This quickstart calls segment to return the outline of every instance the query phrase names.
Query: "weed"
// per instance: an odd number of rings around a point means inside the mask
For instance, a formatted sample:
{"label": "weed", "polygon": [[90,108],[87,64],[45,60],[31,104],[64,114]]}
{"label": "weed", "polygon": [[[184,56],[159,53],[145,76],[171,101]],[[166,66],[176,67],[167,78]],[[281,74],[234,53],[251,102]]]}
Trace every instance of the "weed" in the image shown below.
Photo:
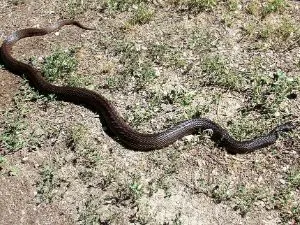
{"label": "weed", "polygon": [[263,25],[262,25],[260,29],[258,30],[257,37],[258,38],[265,40],[271,37],[272,37],[273,33],[274,33],[274,29],[273,25],[272,25],[268,23],[267,23]]}
{"label": "weed", "polygon": [[288,179],[288,180],[290,184],[293,188],[300,188],[300,170],[297,170],[290,172]]}
{"label": "weed", "polygon": [[215,202],[219,203],[226,200],[230,199],[230,193],[228,188],[228,184],[225,184],[221,186],[217,185],[213,188],[211,192],[211,196],[214,200]]}
{"label": "weed", "polygon": [[82,0],[67,0],[66,3],[67,11],[68,15],[70,18],[74,18],[77,15],[83,13],[86,9],[86,5],[84,1]]}
{"label": "weed", "polygon": [[143,191],[142,192],[143,187],[142,185],[136,182],[133,182],[129,187],[130,189],[136,197],[137,198],[138,198],[142,195]]}
{"label": "weed", "polygon": [[229,124],[229,129],[235,138],[242,140],[248,139],[252,137],[254,137],[267,132],[268,130],[265,128],[273,128],[272,124],[277,124],[279,119],[277,120],[273,119],[273,121],[269,118],[264,118],[264,117],[257,119],[259,118],[253,118],[254,116],[250,114],[247,115],[242,113],[236,117],[234,121]]}
{"label": "weed", "polygon": [[0,165],[3,164],[4,164],[8,161],[7,160],[4,156],[0,156]]}
{"label": "weed", "polygon": [[13,111],[7,111],[5,117],[4,131],[0,134],[0,139],[2,146],[10,151],[16,151],[24,147],[28,144],[26,139],[23,138],[23,132],[27,129],[27,125],[25,122],[24,118],[19,114],[14,114],[10,113]]}
{"label": "weed", "polygon": [[288,77],[283,71],[278,70],[277,72],[273,74],[268,76],[264,75],[256,75],[252,81],[252,88],[251,105],[256,108],[260,108],[264,113],[273,115],[275,114],[279,115],[283,113],[285,114],[288,113],[286,105],[281,105],[287,98],[287,96],[300,88],[300,82],[299,78]]}
{"label": "weed", "polygon": [[285,18],[280,24],[280,26],[276,29],[276,33],[275,31],[277,37],[279,36],[282,41],[286,41],[289,38],[294,35],[297,36],[298,29],[295,24],[292,23],[289,19]]}
{"label": "weed", "polygon": [[287,6],[287,4],[285,0],[271,0],[269,1],[268,1],[266,5],[263,8],[262,13],[263,17],[264,17],[271,13],[280,12],[284,10]]}
{"label": "weed", "polygon": [[257,16],[261,15],[262,8],[261,3],[261,1],[255,0],[254,1],[250,1],[246,8],[246,11],[250,14],[255,15],[253,16]]}
{"label": "weed", "polygon": [[190,11],[200,12],[201,11],[209,11],[213,9],[217,4],[217,1],[215,0],[189,0],[185,3]]}
{"label": "weed", "polygon": [[13,106],[4,112],[5,119],[2,123],[3,130],[0,134],[0,141],[3,146],[10,151],[16,151],[26,147],[35,148],[40,145],[40,135],[33,131],[28,129],[28,122],[26,118],[31,112],[31,108],[28,103],[29,102],[34,101],[43,103],[49,100],[53,99],[53,95],[46,96],[40,95],[30,87],[26,81],[24,81],[23,84],[13,99]]}
{"label": "weed", "polygon": [[56,168],[55,168],[51,165],[47,165],[49,166],[44,166],[40,172],[41,177],[41,181],[37,183],[37,194],[36,196],[38,203],[43,203],[41,202],[50,203],[52,202],[55,195],[54,190],[54,189],[59,185],[55,176],[55,172]]}
{"label": "weed", "polygon": [[291,189],[290,187],[286,188],[283,188],[279,189],[277,193],[273,196],[274,205],[274,209],[275,208],[280,210],[280,214],[284,222],[289,222],[294,221],[299,222],[300,215],[299,204],[296,200],[296,197],[294,193]]}
{"label": "weed", "polygon": [[255,202],[266,197],[266,195],[264,191],[263,190],[255,189],[247,189],[244,185],[240,185],[237,192],[235,193],[234,197],[234,201],[236,204],[234,208],[235,210],[239,210],[239,213],[243,216],[245,216],[247,212],[249,212],[254,202]]}
{"label": "weed", "polygon": [[145,85],[147,83],[151,81],[157,77],[156,73],[152,66],[148,63],[141,63],[137,69],[138,70],[132,71],[132,75],[137,79],[137,85],[141,87]]}
{"label": "weed", "polygon": [[43,70],[44,74],[50,82],[56,81],[56,80],[64,78],[64,76],[71,73],[75,71],[78,63],[77,62],[75,56],[75,51],[73,50],[68,51],[70,50],[65,51],[61,50],[57,50],[51,55],[45,58],[43,65]]}
{"label": "weed", "polygon": [[131,111],[131,116],[128,116],[127,119],[129,121],[135,125],[137,126],[148,121],[153,118],[154,115],[155,117],[155,114],[151,106],[150,107],[146,107],[136,106],[137,107],[133,107],[133,109]]}
{"label": "weed", "polygon": [[202,70],[204,74],[204,78],[208,84],[211,84],[218,85],[227,89],[240,90],[242,90],[244,86],[245,80],[241,76],[237,74],[231,69],[226,65],[225,61],[218,56],[214,56],[212,57],[207,57],[204,61],[202,65]]}
{"label": "weed", "polygon": [[101,218],[98,212],[97,211],[98,206],[99,208],[98,201],[96,201],[96,199],[92,198],[95,196],[92,196],[85,200],[84,205],[84,209],[79,213],[79,217],[78,220],[79,224],[109,224],[109,221],[101,221]]}
{"label": "weed", "polygon": [[75,57],[76,50],[57,50],[51,55],[45,58],[43,65],[43,72],[47,78],[50,82],[57,81],[55,82],[62,81],[66,83],[70,86],[81,87],[85,87],[90,85],[93,83],[93,79],[91,77],[87,76],[79,76],[75,74],[75,72],[77,68],[78,63]]}
{"label": "weed", "polygon": [[92,145],[90,141],[89,142],[87,138],[88,136],[88,131],[86,127],[81,124],[77,124],[70,128],[68,137],[66,141],[66,146],[76,153],[76,164],[80,165],[84,165],[86,167],[91,168],[97,165],[97,163],[101,161],[103,159],[98,151],[97,147]]}
{"label": "weed", "polygon": [[196,94],[195,92],[188,92],[186,89],[178,87],[174,87],[175,88],[170,90],[170,91],[163,93],[165,94],[161,97],[164,102],[168,104],[171,104],[178,103],[183,106],[185,106],[190,105],[194,98]]}
{"label": "weed", "polygon": [[226,1],[227,8],[231,11],[233,11],[237,10],[240,3],[239,0],[230,0]]}
{"label": "weed", "polygon": [[182,67],[186,66],[187,62],[186,61],[181,53],[170,46],[164,43],[160,44],[161,43],[157,43],[150,45],[148,48],[147,57],[154,62],[158,64],[167,67],[183,68]]}
{"label": "weed", "polygon": [[107,3],[109,9],[113,11],[127,11],[133,7],[135,7],[143,3],[147,3],[147,0],[108,0]]}
{"label": "weed", "polygon": [[131,42],[127,42],[121,41],[116,45],[115,53],[120,54],[120,62],[125,66],[121,72],[121,76],[117,78],[110,78],[106,80],[108,85],[121,88],[128,83],[130,83],[138,90],[145,88],[145,86],[153,81],[157,76],[157,74],[152,65],[152,62],[146,58],[142,53],[141,47],[136,45]]}
{"label": "weed", "polygon": [[175,225],[182,225],[183,224],[180,219],[181,215],[180,211],[179,213],[176,214],[174,219],[172,219],[172,224]]}
{"label": "weed", "polygon": [[139,4],[134,11],[132,16],[129,22],[131,25],[142,24],[148,23],[150,21],[154,14],[154,12],[148,8],[143,4]]}

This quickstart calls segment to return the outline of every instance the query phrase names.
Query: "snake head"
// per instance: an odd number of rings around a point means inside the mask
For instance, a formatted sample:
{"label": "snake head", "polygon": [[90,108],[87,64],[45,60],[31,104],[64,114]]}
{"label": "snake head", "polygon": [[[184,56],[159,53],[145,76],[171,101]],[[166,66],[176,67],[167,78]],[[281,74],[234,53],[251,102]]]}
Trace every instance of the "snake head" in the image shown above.
{"label": "snake head", "polygon": [[276,127],[271,131],[271,133],[286,132],[292,131],[293,130],[300,125],[300,123],[298,122],[292,123],[294,122],[288,121],[290,122],[287,122]]}

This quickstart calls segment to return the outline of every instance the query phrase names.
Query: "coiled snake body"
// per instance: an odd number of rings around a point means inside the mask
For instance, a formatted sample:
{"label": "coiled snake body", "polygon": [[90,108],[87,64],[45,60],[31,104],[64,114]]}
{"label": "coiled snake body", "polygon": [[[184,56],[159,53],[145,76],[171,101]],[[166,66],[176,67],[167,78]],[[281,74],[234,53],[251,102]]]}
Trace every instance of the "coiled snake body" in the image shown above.
{"label": "coiled snake body", "polygon": [[54,94],[63,100],[79,104],[83,104],[99,114],[110,132],[115,135],[121,144],[132,150],[145,151],[162,148],[171,144],[184,136],[195,133],[199,130],[204,130],[208,129],[212,130],[212,138],[220,143],[231,153],[243,153],[250,152],[257,149],[271,145],[277,140],[279,132],[286,132],[293,129],[294,125],[290,122],[277,126],[267,134],[250,140],[243,141],[239,141],[230,136],[228,132],[216,123],[206,118],[201,118],[186,120],[162,132],[150,134],[146,134],[138,132],[131,128],[117,112],[110,102],[102,96],[93,91],[82,88],[63,86],[57,86],[50,83],[43,77],[40,71],[27,64],[21,62],[15,59],[11,55],[12,47],[18,41],[23,38],[35,36],[41,36],[57,30],[66,25],[74,25],[87,30],[92,29],[82,25],[78,22],[73,20],[63,20],[49,27],[40,29],[36,28],[31,28],[19,30],[13,33],[5,39],[1,47],[1,58],[6,68],[12,72],[19,74],[25,74],[31,85],[42,93],[50,93]]}

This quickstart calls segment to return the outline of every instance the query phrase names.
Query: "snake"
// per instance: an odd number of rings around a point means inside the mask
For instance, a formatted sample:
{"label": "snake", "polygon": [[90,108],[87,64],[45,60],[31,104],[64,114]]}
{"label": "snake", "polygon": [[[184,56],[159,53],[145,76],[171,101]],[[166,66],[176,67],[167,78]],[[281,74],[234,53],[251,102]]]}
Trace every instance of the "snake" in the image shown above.
{"label": "snake", "polygon": [[290,121],[281,124],[272,129],[269,133],[249,139],[243,140],[238,140],[231,136],[229,132],[217,123],[207,118],[194,118],[182,121],[162,131],[154,133],[143,133],[138,131],[131,126],[125,120],[117,111],[110,101],[100,94],[94,91],[79,87],[63,86],[55,85],[45,79],[42,72],[31,65],[19,61],[12,56],[12,49],[15,43],[24,38],[45,35],[58,30],[67,25],[73,25],[85,30],[94,30],[94,28],[87,27],[75,20],[61,20],[43,28],[28,28],[15,31],[4,40],[1,46],[0,55],[2,63],[7,70],[18,75],[25,75],[30,85],[41,93],[49,94],[53,94],[63,101],[71,102],[72,103],[82,105],[96,112],[104,124],[117,141],[126,148],[136,151],[149,151],[157,149],[161,149],[170,145],[187,135],[196,134],[200,131],[210,130],[211,135],[211,139],[216,142],[219,146],[225,148],[228,153],[237,154],[241,154],[251,152],[274,144],[282,132],[288,132],[293,130],[296,125]]}

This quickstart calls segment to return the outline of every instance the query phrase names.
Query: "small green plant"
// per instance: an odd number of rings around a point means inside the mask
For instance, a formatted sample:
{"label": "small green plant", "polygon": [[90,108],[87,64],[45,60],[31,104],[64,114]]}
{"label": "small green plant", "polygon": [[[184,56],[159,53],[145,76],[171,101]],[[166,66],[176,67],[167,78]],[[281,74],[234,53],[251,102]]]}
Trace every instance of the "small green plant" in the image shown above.
{"label": "small green plant", "polygon": [[142,24],[148,23],[152,18],[154,14],[154,12],[148,8],[143,4],[139,4],[136,8],[133,13],[133,15],[129,21],[129,22],[131,25]]}
{"label": "small green plant", "polygon": [[62,78],[66,79],[65,76],[75,71],[77,66],[77,61],[75,57],[75,51],[73,50],[69,50],[65,51],[61,50],[58,50],[51,55],[45,58],[43,65],[43,72],[50,82],[56,81],[58,79],[62,79]]}
{"label": "small green plant", "polygon": [[244,81],[243,77],[236,73],[226,65],[225,61],[218,56],[214,56],[212,57],[207,57],[204,61],[202,66],[202,70],[204,74],[204,78],[208,84],[214,84],[222,86],[222,87],[231,89],[236,90],[243,90],[245,81]]}
{"label": "small green plant", "polygon": [[3,146],[10,151],[16,151],[24,147],[28,144],[28,140],[22,136],[23,132],[27,129],[27,125],[22,115],[18,114],[12,114],[11,111],[7,111],[5,116],[5,120],[4,129],[2,133],[0,133],[0,140]]}
{"label": "small green plant", "polygon": [[235,203],[236,204],[234,208],[235,210],[239,210],[239,213],[243,216],[245,216],[250,210],[253,205],[253,203],[257,201],[266,197],[266,193],[262,190],[256,189],[249,189],[242,185],[240,185],[237,191],[234,195],[234,199],[233,199]]}
{"label": "small green plant", "polygon": [[262,24],[259,30],[258,31],[257,38],[264,39],[262,40],[266,40],[271,37],[272,37],[273,33],[274,35],[274,29],[275,31],[274,27],[270,24],[266,23],[267,24]]}
{"label": "small green plant", "polygon": [[225,2],[227,3],[226,4],[228,8],[230,11],[234,11],[237,10],[240,3],[239,0],[229,0]]}
{"label": "small green plant", "polygon": [[288,178],[289,182],[290,183],[292,187],[299,188],[300,188],[300,169],[298,170],[292,171],[289,176]]}
{"label": "small green plant", "polygon": [[55,176],[55,168],[51,165],[45,165],[40,172],[41,180],[38,182],[37,187],[37,194],[36,196],[38,203],[42,203],[43,202],[48,203],[52,203],[54,196],[55,198],[54,189],[58,186],[57,179]]}
{"label": "small green plant", "polygon": [[266,112],[264,113],[275,115],[275,114],[288,113],[286,106],[280,106],[287,98],[287,96],[300,88],[300,82],[299,78],[288,77],[283,71],[278,70],[277,72],[273,74],[268,76],[264,75],[260,75],[254,76],[254,79],[252,81],[252,92],[251,105],[255,107],[260,106],[262,111]]}
{"label": "small green plant", "polygon": [[163,101],[169,104],[179,103],[180,105],[185,106],[190,105],[193,100],[196,94],[195,92],[190,92],[183,88],[177,87],[179,88],[175,87],[174,88],[167,92],[162,96],[161,97]]}
{"label": "small green plant", "polygon": [[255,1],[250,1],[247,6],[246,9],[247,12],[252,15],[256,16],[260,16],[262,8],[261,5],[261,1],[257,0],[253,0]]}
{"label": "small green plant", "polygon": [[138,85],[141,86],[142,86],[147,83],[151,81],[157,77],[156,73],[152,66],[151,65],[147,63],[142,63],[144,64],[140,64],[136,71],[133,71],[133,75],[138,81]]}
{"label": "small green plant", "polygon": [[0,156],[0,164],[3,164],[7,162],[7,160],[4,156]]}
{"label": "small green plant", "polygon": [[25,80],[16,94],[13,98],[13,106],[5,111],[3,114],[5,119],[0,123],[2,128],[2,132],[0,132],[0,141],[3,146],[10,151],[17,151],[23,148],[28,147],[33,149],[40,145],[40,140],[37,138],[41,137],[33,131],[29,129],[27,118],[27,115],[31,113],[31,106],[28,104],[33,101],[41,103],[54,99],[53,95],[44,96],[33,90]]}
{"label": "small green plant", "polygon": [[115,11],[127,11],[132,8],[144,3],[147,3],[147,0],[107,0],[107,5],[110,10]]}
{"label": "small green plant", "polygon": [[73,18],[77,15],[83,13],[86,9],[86,5],[84,1],[82,0],[67,0],[66,2],[67,12],[69,17]]}
{"label": "small green plant", "polygon": [[285,0],[269,0],[265,6],[263,8],[263,13],[262,11],[263,17],[264,17],[269,14],[271,13],[283,11],[287,6],[287,4]]}
{"label": "small green plant", "polygon": [[87,76],[80,76],[76,74],[75,73],[78,63],[75,57],[75,50],[58,50],[51,55],[45,58],[43,65],[43,72],[50,82],[56,81],[62,81],[66,82],[69,86],[81,87],[85,87],[89,86],[93,83],[93,79],[91,77]]}
{"label": "small green plant", "polygon": [[164,43],[158,43],[160,44],[154,43],[156,44],[153,44],[148,47],[147,56],[148,58],[157,64],[162,65],[168,67],[182,68],[182,67],[186,66],[187,62],[186,61],[180,52],[181,51],[175,50],[170,46]]}
{"label": "small green plant", "polygon": [[280,215],[282,219],[284,222],[289,223],[293,222],[297,224],[297,222],[300,222],[300,216],[299,203],[296,199],[298,198],[295,195],[290,183],[289,182],[288,187],[282,188],[279,189],[273,197],[273,201],[274,207],[275,208],[280,210]]}
{"label": "small green plant", "polygon": [[107,84],[110,86],[119,87],[119,88],[123,87],[129,82],[138,90],[142,89],[148,84],[152,82],[157,76],[157,74],[153,67],[152,62],[147,58],[145,56],[140,46],[138,46],[131,42],[118,41],[115,52],[121,56],[120,61],[124,66],[120,76],[112,78],[107,79]]}
{"label": "small green plant", "polygon": [[173,225],[183,225],[183,224],[180,219],[181,215],[181,213],[177,213],[175,216],[174,220],[173,218],[172,221]]}
{"label": "small green plant", "polygon": [[213,46],[214,48],[213,39],[213,35],[207,30],[202,30],[197,29],[193,30],[188,41],[188,45],[192,50],[196,50],[198,52],[209,51]]}
{"label": "small green plant", "polygon": [[249,116],[241,114],[236,117],[234,123],[230,124],[229,129],[231,134],[236,138],[240,140],[243,140],[247,138],[256,136],[260,134],[261,133],[267,132],[266,127],[270,127],[270,126],[269,122],[263,119],[257,120],[252,119],[250,115],[249,117],[251,118],[246,118]]}
{"label": "small green plant", "polygon": [[138,182],[133,182],[133,183],[129,185],[130,189],[136,197],[137,198],[141,196],[143,192],[142,190],[143,186],[142,185],[137,183]]}
{"label": "small green plant", "polygon": [[188,0],[185,4],[188,6],[189,10],[198,12],[203,11],[208,11],[213,9],[217,4],[217,0]]}
{"label": "small green plant", "polygon": [[215,202],[219,203],[226,200],[230,199],[230,193],[228,188],[228,184],[224,184],[220,186],[219,185],[215,186],[211,191],[211,195]]}
{"label": "small green plant", "polygon": [[[99,207],[99,200],[94,198],[94,196],[90,196],[89,198],[85,200],[84,205],[82,210],[80,211],[78,220],[79,224],[87,224],[91,225],[102,224],[101,217],[97,211],[97,210]],[[103,221],[103,224],[108,223],[109,225],[109,221]]]}
{"label": "small green plant", "polygon": [[[276,34],[284,41],[285,41],[290,37],[293,35],[297,35],[298,29],[296,25],[292,23],[289,19],[283,19],[283,20],[280,24],[280,25],[276,30]],[[299,35],[300,37],[300,34]]]}

